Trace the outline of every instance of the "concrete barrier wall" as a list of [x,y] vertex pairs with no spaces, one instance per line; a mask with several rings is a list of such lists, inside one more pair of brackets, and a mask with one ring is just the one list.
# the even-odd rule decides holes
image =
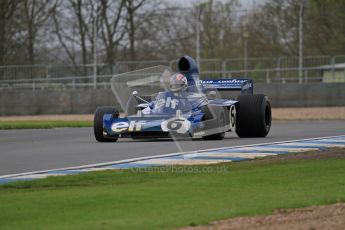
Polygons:
[[307,84],[268,84],[270,85],[262,84],[254,85],[254,93],[262,93],[268,95],[274,107],[306,107],[329,106],[345,106],[345,83],[311,83]]
[[46,90],[40,91],[9,91],[0,93],[0,115],[25,115],[48,114],[82,114],[93,113],[97,106],[108,105],[112,105],[117,106],[115,98],[111,90],[95,90],[89,89],[87,90],[67,90],[57,91],[59,90],[51,91]]
[[[24,90],[0,91],[0,115],[24,115],[47,114],[80,114],[93,113],[97,106],[109,105],[119,107],[114,95],[110,89],[87,89],[83,90],[56,90],[52,91],[46,90],[38,91]],[[258,84],[254,85],[254,92],[266,94],[270,99],[273,107],[302,107],[325,106],[345,106],[345,83],[311,83],[309,84]],[[221,92],[225,97],[231,95],[225,92]]]

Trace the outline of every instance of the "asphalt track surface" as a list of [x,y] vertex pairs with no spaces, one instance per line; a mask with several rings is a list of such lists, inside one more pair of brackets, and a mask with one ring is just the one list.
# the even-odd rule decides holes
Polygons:
[[94,140],[92,128],[64,128],[40,130],[0,130],[0,175],[4,175],[11,174],[76,166],[128,159],[133,158],[158,155],[178,152],[182,151],[188,151],[231,146],[235,146],[303,139],[339,135],[345,135],[345,121],[293,121],[291,122],[275,122],[272,126],[271,133],[265,138],[238,138],[235,133],[228,133],[225,139],[221,141],[185,140],[181,140],[177,142],[163,139],[159,141],[122,139],[115,143],[98,143]]

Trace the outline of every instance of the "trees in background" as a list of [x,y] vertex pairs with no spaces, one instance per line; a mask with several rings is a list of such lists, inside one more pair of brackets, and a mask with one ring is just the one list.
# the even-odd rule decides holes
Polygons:
[[45,36],[44,26],[51,14],[50,13],[56,6],[57,2],[54,0],[43,0],[39,1],[27,0],[21,0],[17,6],[17,11],[18,9],[16,20],[18,20],[17,25],[18,27],[22,27],[21,29],[23,37],[22,36],[24,46],[26,50],[27,60],[27,64],[34,64],[36,63],[35,59],[38,54],[36,53],[39,46],[43,42],[42,40]]
[[[299,13],[301,0],[269,0],[260,8],[248,15],[248,27],[251,34],[250,39],[250,51],[253,56],[286,56],[298,54],[298,29]],[[337,0],[308,0],[306,6],[304,20],[304,53],[306,56],[317,55],[339,55],[345,53],[345,1]]]
[[250,52],[252,56],[278,56],[280,55],[285,56],[294,55],[294,56],[298,55],[298,31],[299,9],[299,0],[270,0],[258,10],[255,11],[248,15],[248,21],[246,25],[249,34],[248,39]]
[[234,13],[238,5],[238,1],[234,0],[230,1],[223,2],[219,1],[209,1],[204,7],[203,11],[201,11],[201,19],[202,31],[201,35],[202,45],[202,57],[219,58],[228,58],[230,54],[240,53],[240,36],[238,24],[242,22],[236,21],[238,16]]
[[345,1],[337,0],[310,0],[308,6],[306,13],[306,37],[305,42],[308,55],[330,55],[345,54]]
[[9,0],[0,0],[0,65],[9,64],[8,60],[13,56],[14,46],[16,42],[15,33],[12,28],[11,28],[13,24],[12,17],[16,9],[18,2],[19,1]]
[[[205,1],[201,4],[186,8],[167,1],[149,0],[102,0],[98,1],[88,0],[0,0],[0,65],[17,64],[59,63],[85,66],[78,70],[83,74],[87,73],[86,64],[93,63],[95,47],[97,61],[109,65],[111,72],[114,62],[128,60],[146,60],[161,59],[170,60],[184,54],[195,56],[197,22],[200,20],[200,36],[201,58],[226,58],[243,57],[246,53],[249,57],[264,56],[283,56],[298,55],[298,25],[300,4],[300,0],[267,0],[261,5],[249,11],[243,11],[238,0],[211,0]],[[305,55],[336,55],[345,53],[345,1],[337,0],[309,0],[306,7],[304,24],[305,28]]]
[[136,21],[135,19],[136,13],[143,5],[146,1],[147,0],[125,0],[124,3],[127,13],[127,19],[126,17],[127,25],[127,29],[129,41],[130,57],[132,61],[135,61],[136,59],[135,43],[136,39],[136,33],[137,29],[140,25],[140,21]]
[[122,19],[125,6],[125,0],[118,1],[115,5],[113,1],[105,0],[101,0],[100,17],[100,30],[101,36],[105,50],[105,61],[111,68],[114,64],[120,48],[120,43],[123,39],[125,35],[125,24]]

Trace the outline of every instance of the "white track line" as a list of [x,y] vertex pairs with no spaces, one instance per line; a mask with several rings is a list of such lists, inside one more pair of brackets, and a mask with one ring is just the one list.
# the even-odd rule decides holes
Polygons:
[[47,173],[56,171],[73,170],[77,170],[89,168],[108,166],[108,165],[123,164],[128,163],[145,160],[175,156],[180,156],[186,154],[199,153],[225,149],[229,149],[249,147],[268,145],[288,143],[300,141],[304,141],[324,139],[340,137],[345,137],[345,135],[339,135],[335,136],[330,136],[314,138],[303,139],[299,139],[286,141],[266,143],[263,143],[247,145],[235,146],[206,149],[194,151],[190,151],[177,153],[166,154],[151,156],[135,158],[123,160],[108,162],[78,166],[71,167],[59,168],[48,170],[35,171],[23,173],[12,174],[4,175],[0,176],[0,179],[6,179],[14,177],[31,175],[38,174]]

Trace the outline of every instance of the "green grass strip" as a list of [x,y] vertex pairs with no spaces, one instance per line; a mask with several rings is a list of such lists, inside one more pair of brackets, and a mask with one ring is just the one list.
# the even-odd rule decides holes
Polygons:
[[91,127],[93,123],[91,122],[93,121],[0,121],[0,129],[46,129],[51,128],[70,127]]
[[40,180],[13,183],[0,186],[0,226],[1,230],[10,229],[172,229],[183,226],[201,224],[205,224],[211,221],[245,215],[262,215],[269,214],[276,208],[294,208],[335,203],[345,201],[345,160],[337,160],[304,160],[273,163],[265,161],[253,161],[212,166],[180,167],[159,172],[127,170],[94,172],[77,175],[58,177],[52,177]]

